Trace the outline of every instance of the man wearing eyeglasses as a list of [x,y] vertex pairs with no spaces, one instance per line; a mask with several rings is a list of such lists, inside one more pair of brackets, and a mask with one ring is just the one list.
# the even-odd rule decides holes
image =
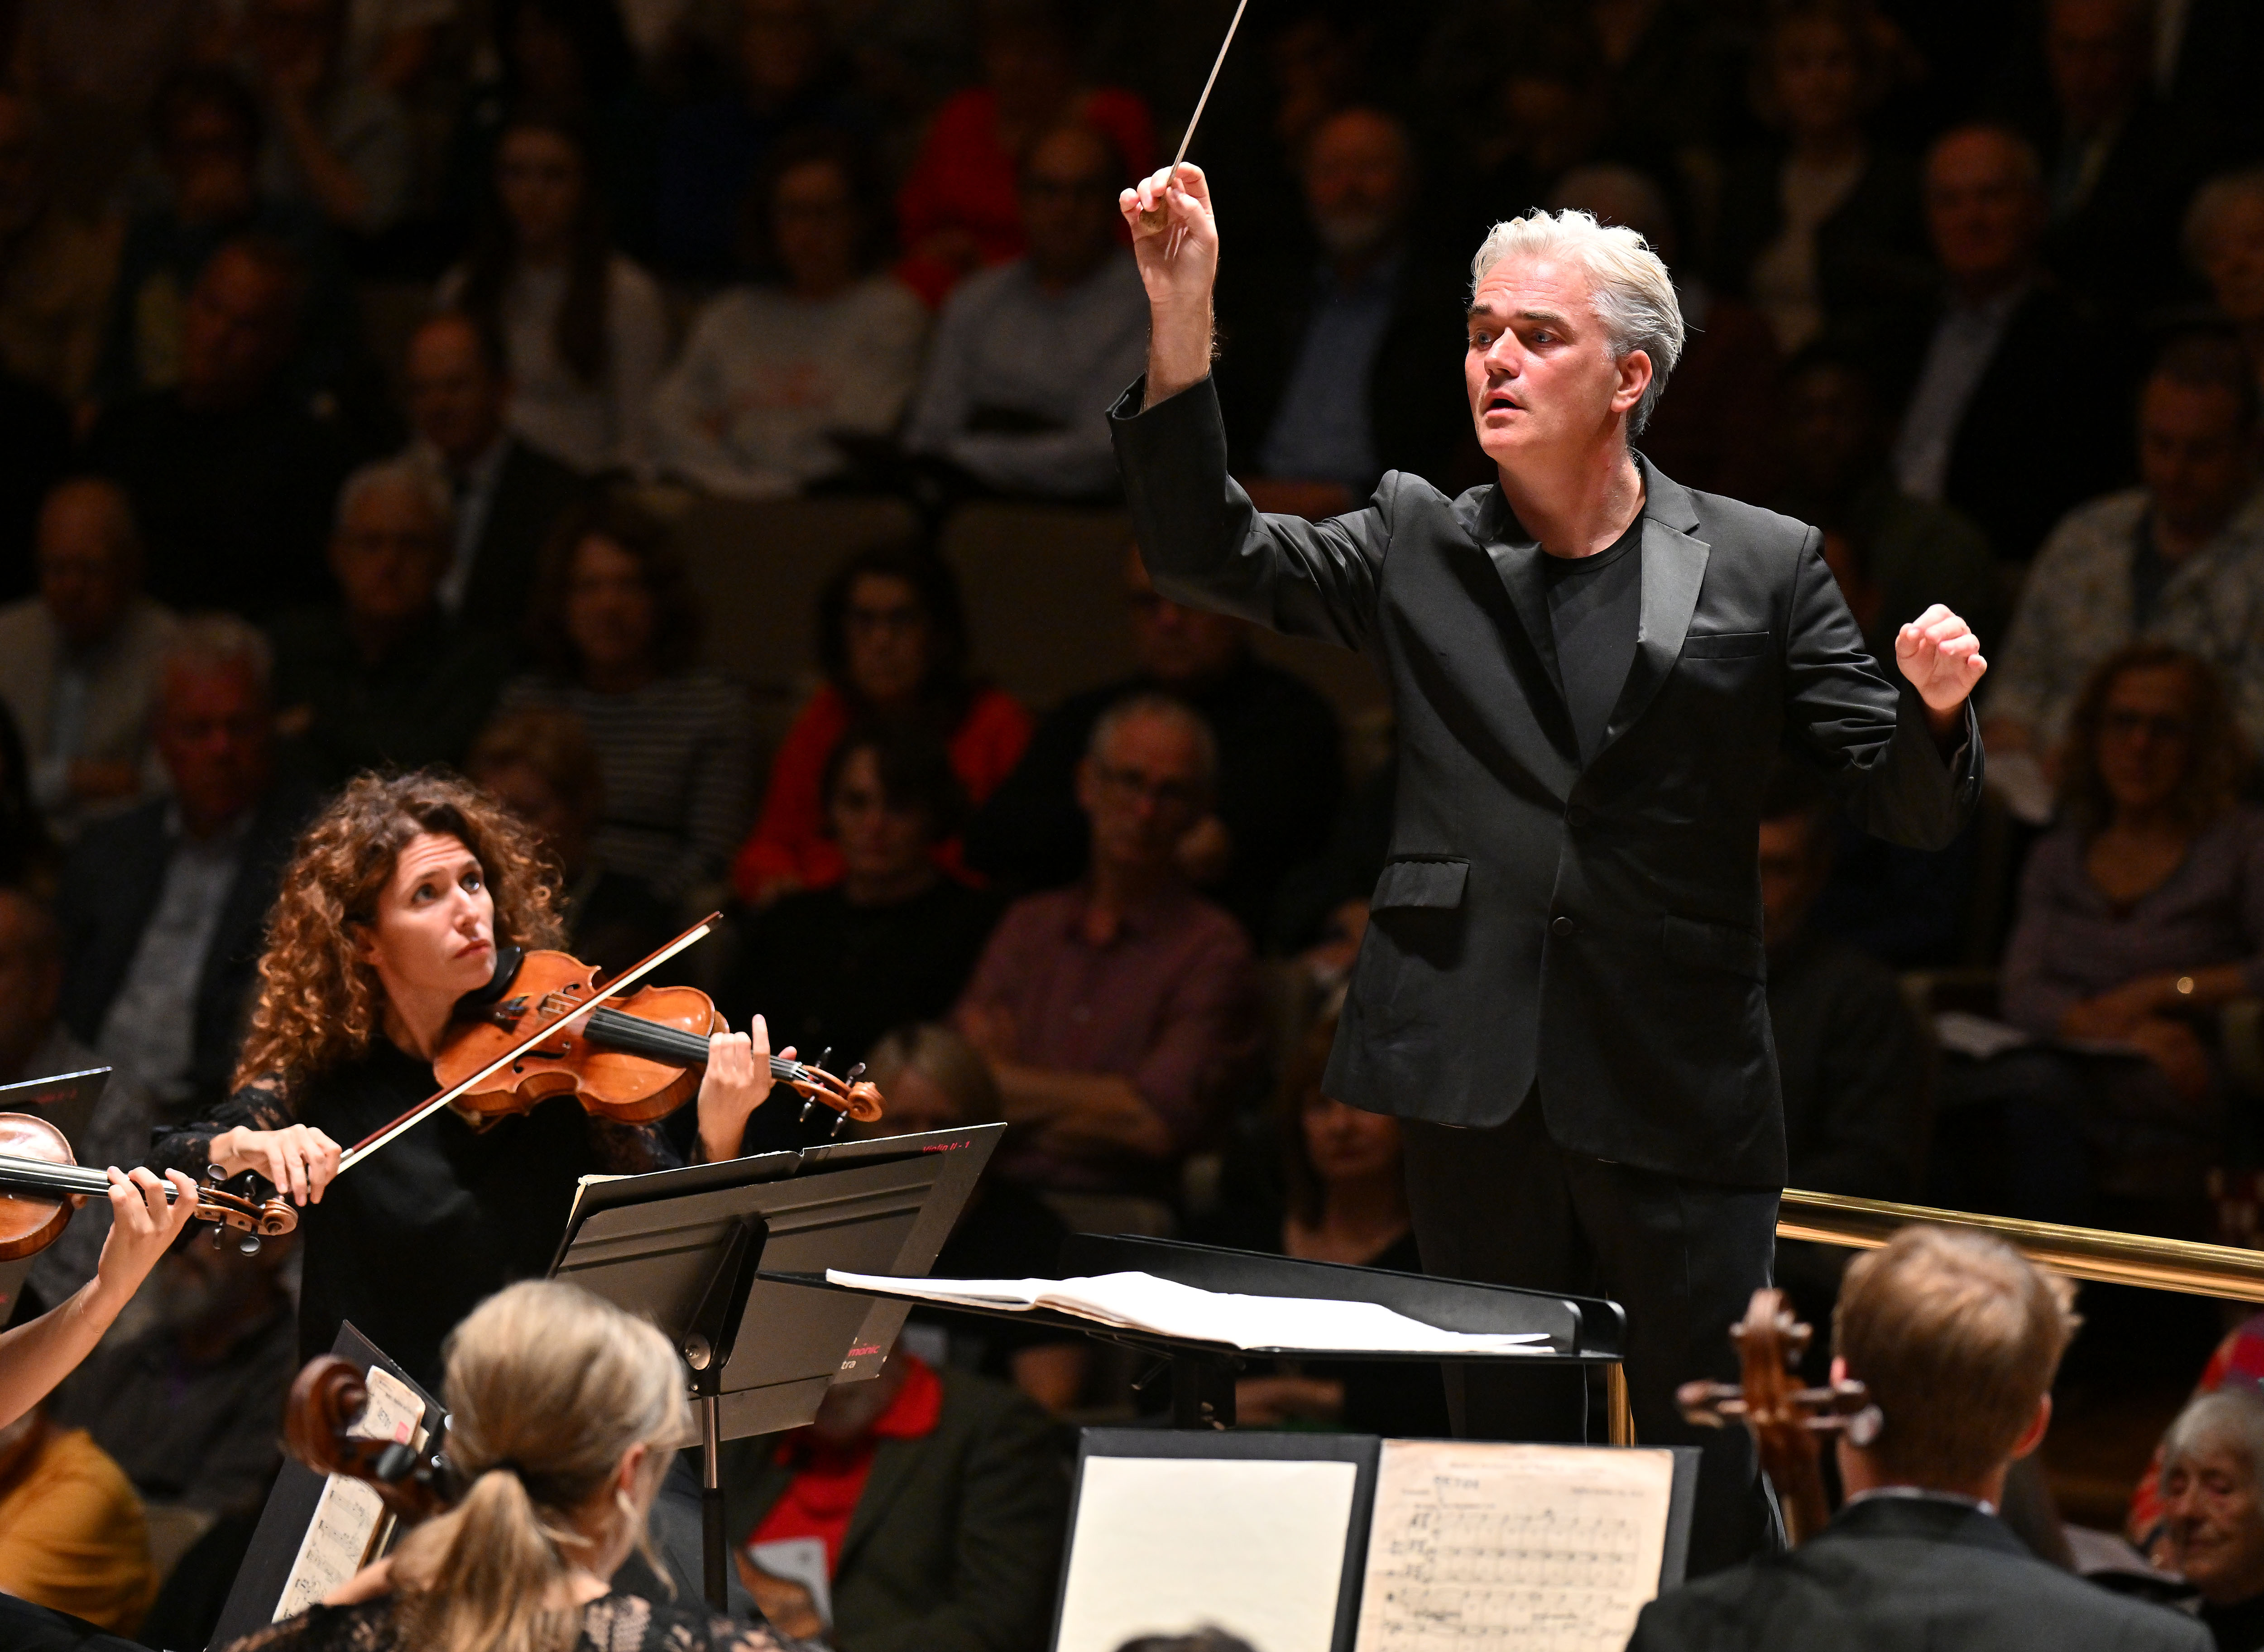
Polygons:
[[1078,798],[1091,826],[1091,869],[1083,882],[1020,900],[1001,921],[954,1015],[960,1029],[990,1060],[1012,1132],[1000,1160],[1003,1175],[1057,1193],[1167,1196],[1179,1161],[1206,1139],[1224,1107],[1255,1080],[1259,1043],[1251,949],[1236,921],[1189,887],[1177,861],[1180,840],[1210,807],[1217,764],[1215,743],[1199,715],[1178,701],[1149,693],[1121,701],[1098,720],[1077,777]]

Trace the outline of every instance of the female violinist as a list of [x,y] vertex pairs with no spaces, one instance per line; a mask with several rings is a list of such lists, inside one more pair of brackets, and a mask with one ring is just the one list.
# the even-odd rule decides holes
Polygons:
[[[299,1330],[302,1359],[327,1350],[346,1319],[428,1386],[438,1383],[443,1338],[477,1303],[512,1281],[544,1273],[560,1241],[579,1176],[666,1168],[678,1159],[657,1126],[610,1124],[562,1097],[476,1129],[452,1109],[424,1120],[339,1177],[340,1149],[389,1123],[436,1089],[433,1066],[463,997],[490,986],[501,947],[553,947],[560,931],[555,872],[513,815],[463,781],[431,772],[354,780],[303,833],[271,915],[258,996],[230,1098],[210,1117],[159,1138],[153,1161],[190,1170],[258,1171],[302,1207],[304,1270]],[[750,1033],[715,1035],[698,1094],[699,1153],[710,1161],[736,1155],[747,1116],[771,1089],[766,1030],[758,1016]]]

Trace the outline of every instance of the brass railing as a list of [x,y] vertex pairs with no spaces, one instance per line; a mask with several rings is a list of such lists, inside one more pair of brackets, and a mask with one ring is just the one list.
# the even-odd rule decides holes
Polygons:
[[2075,1278],[2148,1287],[2231,1300],[2264,1303],[2264,1250],[2125,1234],[1787,1189],[1781,1197],[1778,1236],[1861,1248],[1878,1248],[1901,1226],[1921,1222],[1991,1234],[2003,1239],[2038,1264]]

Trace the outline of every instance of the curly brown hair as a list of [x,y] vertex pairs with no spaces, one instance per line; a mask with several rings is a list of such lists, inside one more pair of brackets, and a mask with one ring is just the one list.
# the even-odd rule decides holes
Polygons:
[[287,1096],[310,1078],[367,1052],[381,1030],[383,991],[374,968],[359,956],[359,943],[403,847],[425,833],[454,836],[478,859],[494,903],[497,942],[533,949],[558,946],[562,937],[559,870],[525,826],[499,804],[453,774],[428,770],[396,775],[363,775],[352,782],[301,835],[268,921],[258,999],[236,1068],[236,1084],[279,1078]]
[[2186,769],[2169,806],[2171,816],[2189,830],[2198,831],[2235,807],[2249,761],[2248,751],[2221,676],[2208,662],[2170,644],[2150,640],[2130,644],[2101,663],[2087,679],[2070,718],[2063,746],[2060,797],[2063,811],[2087,836],[2104,828],[2114,817],[2114,801],[2099,770],[2097,752],[2108,700],[2118,680],[2132,672],[2165,668],[2179,670],[2188,681],[2191,723]]

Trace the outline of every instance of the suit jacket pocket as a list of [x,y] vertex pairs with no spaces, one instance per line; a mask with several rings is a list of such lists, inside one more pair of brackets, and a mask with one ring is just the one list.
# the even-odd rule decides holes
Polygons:
[[1683,919],[1670,915],[1664,918],[1661,944],[1662,955],[1673,963],[1694,967],[1722,970],[1758,980],[1765,974],[1765,954],[1761,939],[1749,931],[1730,925]]
[[1398,860],[1390,862],[1383,870],[1374,891],[1370,905],[1373,909],[1407,908],[1454,908],[1462,906],[1469,867],[1467,860]]
[[1721,659],[1754,657],[1763,654],[1768,649],[1772,634],[1766,630],[1755,631],[1709,633],[1690,633],[1685,637],[1680,658],[1687,659]]

